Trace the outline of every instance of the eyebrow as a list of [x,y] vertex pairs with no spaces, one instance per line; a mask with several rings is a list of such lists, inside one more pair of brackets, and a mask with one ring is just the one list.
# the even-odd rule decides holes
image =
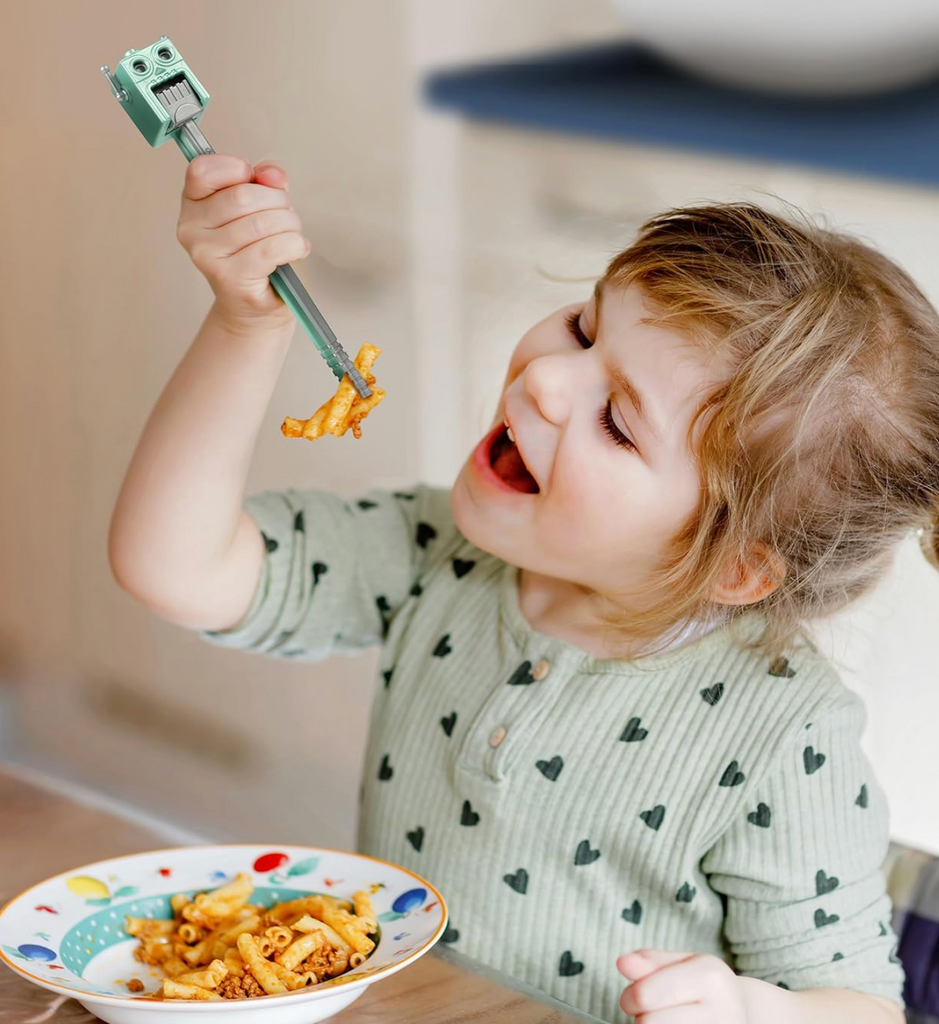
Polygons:
[[[616,386],[624,393],[636,411],[649,433],[658,441],[660,437],[646,410],[641,394],[628,376],[618,367],[608,363],[607,367],[611,378]],[[603,295],[603,289],[602,282],[598,280],[595,286],[593,296],[596,308],[596,334],[599,335],[601,319],[601,306]]]

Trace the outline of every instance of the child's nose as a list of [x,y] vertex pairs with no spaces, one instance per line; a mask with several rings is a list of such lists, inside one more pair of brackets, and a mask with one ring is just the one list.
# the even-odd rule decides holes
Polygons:
[[576,369],[567,353],[554,353],[535,358],[526,367],[522,375],[524,388],[534,401],[543,417],[555,425],[564,425],[570,413],[572,391],[576,386]]

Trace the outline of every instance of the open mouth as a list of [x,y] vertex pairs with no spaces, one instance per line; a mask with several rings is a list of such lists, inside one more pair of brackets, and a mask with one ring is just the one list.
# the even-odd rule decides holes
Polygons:
[[513,489],[523,493],[534,494],[539,492],[540,488],[532,475],[526,467],[516,444],[510,436],[508,428],[504,426],[493,442],[490,451],[490,464],[493,470],[500,479]]

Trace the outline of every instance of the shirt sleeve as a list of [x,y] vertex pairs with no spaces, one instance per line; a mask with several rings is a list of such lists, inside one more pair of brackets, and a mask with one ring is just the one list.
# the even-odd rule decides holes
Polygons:
[[866,712],[859,698],[845,690],[845,697],[783,744],[774,766],[752,791],[750,804],[700,862],[712,888],[721,895],[725,905],[724,932],[737,972],[794,990],[829,987],[856,990],[889,998],[903,1007],[904,972],[897,955],[897,939],[891,928],[891,905],[882,868],[889,846],[889,811],[860,743]]
[[266,550],[253,602],[241,622],[229,630],[204,632],[203,637],[216,644],[293,659],[319,660],[333,653],[354,653],[380,644],[447,530],[453,529],[448,492],[420,486],[397,492],[372,491],[358,499],[347,500],[328,492],[291,490],[264,493],[248,498],[244,506],[261,530]]

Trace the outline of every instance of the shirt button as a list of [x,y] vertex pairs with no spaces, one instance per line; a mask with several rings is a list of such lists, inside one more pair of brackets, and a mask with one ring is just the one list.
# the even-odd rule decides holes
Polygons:
[[531,670],[532,677],[537,681],[542,681],[548,675],[550,668],[550,663],[543,659],[535,663]]
[[504,727],[499,726],[490,734],[488,742],[491,747],[496,748],[503,742],[507,735],[507,731]]

